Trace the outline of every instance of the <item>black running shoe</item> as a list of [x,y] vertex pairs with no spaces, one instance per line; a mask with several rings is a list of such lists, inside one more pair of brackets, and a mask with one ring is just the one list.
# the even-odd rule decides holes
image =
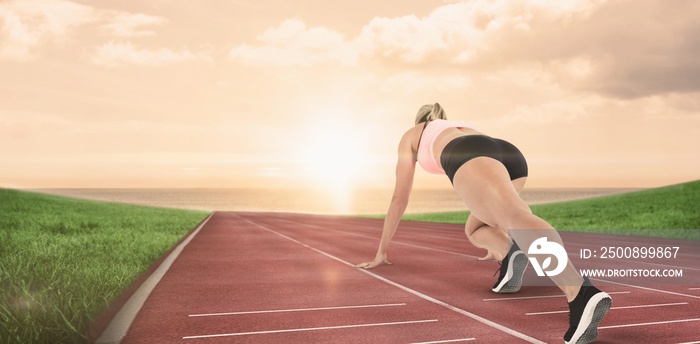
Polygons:
[[570,320],[570,326],[564,337],[566,344],[574,343],[579,344],[585,344],[594,341],[598,335],[598,326],[602,319],[611,307],[612,301],[611,297],[606,293],[592,286],[588,278],[584,276],[584,281],[578,294],[574,300],[569,303],[570,310],[569,314]]
[[492,291],[498,293],[514,293],[520,290],[522,283],[522,276],[528,264],[528,259],[522,250],[518,247],[517,243],[513,243],[508,253],[501,263],[500,272],[498,279],[495,285],[493,286]]

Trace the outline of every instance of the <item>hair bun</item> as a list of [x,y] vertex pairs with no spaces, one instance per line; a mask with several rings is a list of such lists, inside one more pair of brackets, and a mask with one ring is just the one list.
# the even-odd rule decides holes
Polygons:
[[421,106],[416,115],[415,124],[418,124],[427,121],[438,119],[447,119],[445,112],[441,105],[438,102],[433,104],[428,104]]

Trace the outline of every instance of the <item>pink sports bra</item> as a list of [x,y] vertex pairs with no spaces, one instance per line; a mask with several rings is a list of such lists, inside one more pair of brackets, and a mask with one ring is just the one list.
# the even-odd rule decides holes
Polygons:
[[479,130],[473,123],[462,121],[438,120],[432,120],[426,124],[422,133],[417,154],[417,161],[425,171],[434,174],[445,174],[445,172],[433,153],[433,147],[438,136],[445,130],[449,128],[470,128],[475,130]]

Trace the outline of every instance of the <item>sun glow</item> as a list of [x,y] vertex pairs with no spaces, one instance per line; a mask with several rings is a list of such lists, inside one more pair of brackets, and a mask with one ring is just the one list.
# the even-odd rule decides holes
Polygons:
[[367,171],[367,157],[370,153],[366,143],[366,135],[356,126],[346,120],[328,119],[326,120],[319,120],[307,134],[302,148],[303,172],[306,177],[311,178],[313,182],[319,182],[335,184],[345,184],[361,178]]
[[338,210],[343,212],[348,211],[352,200],[352,190],[359,185],[363,179],[370,175],[368,158],[371,148],[367,142],[367,133],[345,116],[336,116],[334,117],[320,118],[314,122],[304,134],[303,144],[301,148],[301,165],[300,170],[304,179],[312,186],[333,194]]

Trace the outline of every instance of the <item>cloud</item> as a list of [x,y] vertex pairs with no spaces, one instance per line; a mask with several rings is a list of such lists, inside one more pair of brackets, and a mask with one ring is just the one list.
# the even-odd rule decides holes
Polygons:
[[394,58],[407,63],[423,63],[432,55],[448,52],[451,48],[454,29],[450,29],[450,22],[435,23],[431,18],[420,19],[412,15],[398,18],[374,18],[363,29],[357,40],[362,48],[363,54],[387,58]]
[[354,64],[358,56],[351,43],[347,42],[341,34],[333,30],[321,27],[308,28],[303,21],[296,19],[288,19],[276,27],[271,27],[256,38],[259,44],[255,45],[243,44],[231,49],[228,58],[249,65],[303,66],[311,66],[319,63],[330,62],[345,64]]
[[691,92],[700,90],[700,63],[696,57],[700,54],[700,22],[694,19],[700,15],[700,4],[667,2],[657,0],[635,1],[625,0],[604,3],[583,16],[554,21],[534,18],[531,22],[531,33],[500,32],[500,41],[489,42],[490,52],[484,54],[483,61],[502,58],[501,62],[510,64],[526,61],[536,61],[551,66],[554,77],[565,87],[576,90],[593,92],[612,98],[636,98],[678,92]]
[[35,59],[38,54],[35,50],[44,40],[59,40],[68,34],[73,29],[96,20],[96,13],[93,8],[68,1],[60,0],[22,0],[0,3],[0,19],[2,23],[0,30],[0,59],[19,61],[26,61]]
[[677,92],[691,92],[700,90],[700,43],[700,23],[696,19],[700,14],[700,3],[672,2],[657,0],[634,1],[622,0],[618,1],[582,1],[556,2],[567,6],[554,7],[529,1],[509,2],[507,6],[495,1],[479,7],[479,2],[459,3],[446,12],[447,7],[440,8],[423,20],[435,22],[440,18],[447,21],[456,17],[464,18],[465,27],[454,34],[444,31],[452,45],[445,52],[457,66],[461,65],[474,72],[499,70],[520,64],[538,63],[550,68],[553,77],[564,87],[572,90],[593,92],[612,98],[635,98]]
[[142,66],[147,66],[170,65],[188,61],[199,60],[206,60],[209,58],[204,54],[196,54],[188,50],[174,51],[169,49],[163,48],[153,50],[145,49],[139,49],[129,42],[108,42],[98,47],[90,58],[91,62],[96,65],[111,67],[121,66],[127,64]]
[[536,20],[544,21],[548,24],[558,21],[565,21],[577,16],[585,17],[591,13],[601,1],[573,0],[544,4],[536,0],[511,1],[474,0],[440,6],[424,18],[411,15],[393,18],[375,17],[362,27],[357,36],[347,40],[339,33],[329,28],[319,27],[308,28],[301,19],[288,19],[276,27],[272,27],[256,37],[257,45],[241,44],[230,51],[229,57],[243,63],[259,65],[311,65],[323,62],[357,63],[360,58],[375,61],[384,61],[388,64],[431,65],[438,63],[452,65],[462,65],[479,62],[492,50],[502,44],[511,32],[531,32]]
[[258,36],[256,45],[244,44],[230,50],[229,58],[248,65],[308,66],[320,63],[380,64],[391,69],[433,70],[440,69],[453,73],[490,73],[520,65],[540,64],[549,70],[551,77],[564,88],[574,91],[595,93],[611,98],[634,98],[678,92],[694,92],[700,90],[700,34],[700,2],[653,0],[578,0],[556,1],[528,0],[471,0],[440,6],[423,18],[412,15],[392,18],[376,17],[363,26],[357,35],[348,39],[330,28],[318,27],[309,28],[300,19],[290,19]]
[[[64,0],[17,0],[0,4],[0,59],[23,62],[35,60],[40,56],[41,49],[50,42],[65,41],[79,29],[95,23],[112,37],[139,37],[156,35],[151,27],[166,23],[166,18],[139,13],[100,9]],[[112,66],[127,63],[146,65],[170,64],[188,60],[201,58],[201,54],[196,55],[186,50],[177,52],[166,49],[152,50],[139,50],[130,43],[119,43],[109,42],[98,47],[92,59],[95,64]]]
[[156,35],[154,31],[146,29],[144,27],[161,25],[167,22],[165,18],[138,13],[114,12],[112,16],[108,19],[107,23],[103,24],[102,28],[111,34],[118,37],[132,37],[149,36]]
[[420,18],[409,16],[394,18],[374,18],[363,28],[357,40],[361,42],[363,51],[370,54],[373,58],[386,58],[393,63],[398,62],[416,65],[440,63],[452,65],[476,67],[506,65],[523,58],[522,50],[514,55],[502,55],[503,50],[513,46],[521,48],[526,45],[522,41],[539,40],[538,32],[544,28],[556,32],[573,22],[585,20],[605,3],[605,1],[589,0],[550,1],[530,0],[473,0],[459,2],[438,7],[427,16]]

